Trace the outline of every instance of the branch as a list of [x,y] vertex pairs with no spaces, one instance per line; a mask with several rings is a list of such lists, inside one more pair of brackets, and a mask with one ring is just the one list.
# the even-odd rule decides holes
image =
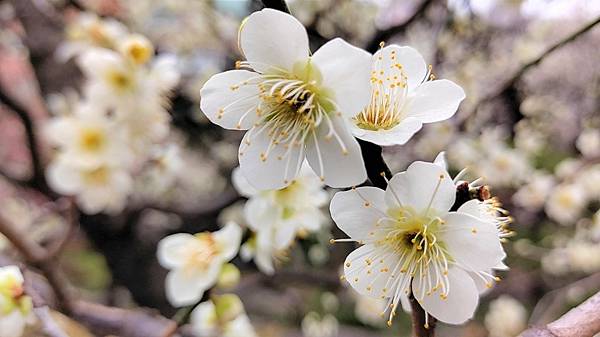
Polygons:
[[476,103],[472,111],[473,112],[477,111],[482,104],[493,100],[503,95],[513,87],[528,70],[542,62],[546,57],[565,45],[573,41],[596,26],[600,21],[600,17],[597,18],[556,43],[547,49],[536,58],[526,63],[519,69],[496,90]]
[[378,49],[381,42],[386,40],[399,33],[403,32],[409,26],[418,19],[425,14],[427,10],[436,0],[424,0],[416,10],[412,16],[402,23],[388,28],[383,30],[378,30],[371,39],[368,43],[365,49],[372,53]]
[[600,331],[600,292],[598,292],[583,303],[571,310],[557,320],[543,327],[532,328],[523,332],[519,337],[591,337]]

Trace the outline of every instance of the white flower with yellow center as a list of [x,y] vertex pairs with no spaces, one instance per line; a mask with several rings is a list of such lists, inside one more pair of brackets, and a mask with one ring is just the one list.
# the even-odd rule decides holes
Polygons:
[[133,182],[130,173],[121,167],[107,164],[101,164],[97,166],[80,167],[60,156],[48,166],[46,173],[49,186],[58,193],[66,195],[73,195],[82,211],[88,214],[95,214],[100,212],[104,212],[114,214],[122,211],[126,204],[127,199],[133,188]]
[[19,268],[15,266],[7,266],[5,267],[0,267],[0,336],[5,337],[21,337],[27,325],[33,323],[34,317],[32,314],[32,301],[30,297],[25,295],[23,287],[24,280],[21,272]]
[[545,211],[550,218],[563,225],[572,225],[578,220],[588,202],[586,193],[584,188],[577,184],[561,184],[552,189],[545,205]]
[[366,179],[366,172],[358,143],[348,129],[346,119],[357,114],[368,103],[369,91],[368,85],[370,62],[370,54],[339,39],[335,39],[322,46],[314,55],[310,54],[307,32],[300,22],[291,15],[271,9],[264,9],[249,16],[240,27],[239,43],[246,60],[238,63],[238,68],[249,69],[227,71],[211,77],[201,90],[201,107],[206,116],[214,123],[228,129],[248,130],[240,146],[239,159],[242,172],[254,186],[260,189],[277,189],[287,186],[293,181],[306,157],[312,168],[327,185],[334,187],[345,187],[360,184]]
[[190,319],[193,331],[198,333],[202,337],[212,337],[216,336],[229,337],[255,337],[257,336],[249,319],[244,310],[242,302],[236,295],[230,294],[214,296],[212,300],[209,300],[200,304],[192,311]]
[[238,252],[242,234],[242,229],[236,224],[231,222],[217,232],[204,232],[196,234],[179,233],[165,237],[159,243],[157,251],[158,260],[162,266],[170,270],[166,280],[166,291],[167,297],[171,304],[178,307],[194,304],[201,299],[205,291],[215,284],[223,265],[232,259]]
[[491,270],[505,268],[502,262],[505,256],[501,243],[497,223],[482,215],[481,201],[470,200],[455,211],[450,211],[455,202],[457,188],[439,159],[435,163],[415,162],[408,167],[407,171],[397,174],[391,179],[385,191],[374,187],[361,187],[336,194],[331,203],[331,214],[337,225],[352,238],[334,241],[354,241],[364,244],[348,256],[344,266],[344,277],[356,291],[364,295],[388,300],[389,324],[402,300],[411,292],[427,313],[446,323],[461,324],[472,317],[477,306],[480,290],[491,285],[496,278]]
[[323,189],[323,184],[306,163],[302,167],[300,173],[287,187],[277,190],[269,190],[259,191],[253,188],[246,179],[239,168],[234,171],[233,176],[234,185],[240,194],[249,198],[244,207],[244,215],[250,229],[255,233],[255,237],[243,247],[245,259],[253,256],[256,264],[265,273],[272,274],[274,270],[272,260],[292,245],[296,236],[319,230],[326,220],[320,208],[327,203],[328,195]]
[[381,49],[373,55],[373,62],[370,81],[371,85],[371,99],[368,105],[352,118],[352,132],[358,138],[384,146],[404,144],[421,128],[423,124],[442,121],[452,117],[456,112],[461,101],[466,97],[462,88],[450,80],[434,80],[422,56],[414,48],[403,46],[391,45]]

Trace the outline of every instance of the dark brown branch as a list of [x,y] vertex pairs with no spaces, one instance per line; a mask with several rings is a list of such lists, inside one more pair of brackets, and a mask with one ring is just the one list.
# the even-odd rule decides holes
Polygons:
[[538,327],[529,329],[523,332],[519,337],[591,337],[600,331],[600,292],[598,292],[583,303],[571,310],[557,320],[543,327]]
[[391,179],[392,175],[390,170],[384,160],[382,154],[382,147],[378,145],[362,140],[358,140],[369,179],[373,185],[382,189],[385,189],[387,185],[386,178]]
[[527,71],[533,67],[539,64],[548,56],[565,45],[573,41],[596,26],[600,21],[600,17],[597,18],[556,43],[547,49],[537,57],[521,66],[515,73],[494,91],[477,102],[473,110],[474,113],[483,104],[493,100],[503,95],[516,85],[516,84]]
[[290,13],[289,7],[287,5],[285,1],[286,0],[262,0],[262,2],[265,8],[269,8],[278,10],[283,12]]
[[437,320],[430,315],[427,314],[415,298],[411,292],[409,298],[411,309],[411,316],[413,328],[414,336],[417,337],[431,337],[435,336],[435,328]]
[[402,32],[407,29],[410,25],[416,21],[425,14],[427,10],[436,0],[424,0],[420,5],[415,11],[414,14],[405,21],[400,24],[393,26],[383,30],[378,30],[368,43],[365,49],[370,52],[375,52],[379,48],[379,44],[383,41],[385,41],[397,34]]

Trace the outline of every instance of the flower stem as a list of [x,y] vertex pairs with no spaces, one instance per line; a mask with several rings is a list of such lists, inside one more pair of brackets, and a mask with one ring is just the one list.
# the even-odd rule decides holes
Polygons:
[[[409,297],[410,304],[412,309],[411,314],[413,330],[413,337],[435,337],[435,328],[437,320],[433,317],[425,312],[419,303],[411,293]],[[428,316],[426,321],[426,315]]]

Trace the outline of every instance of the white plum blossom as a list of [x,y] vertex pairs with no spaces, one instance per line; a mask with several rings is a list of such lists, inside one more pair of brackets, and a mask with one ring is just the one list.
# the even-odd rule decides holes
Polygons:
[[411,292],[426,312],[441,321],[452,324],[461,324],[472,317],[477,306],[480,292],[491,286],[496,279],[492,270],[506,268],[502,261],[506,255],[500,241],[502,233],[497,227],[503,220],[497,220],[490,215],[488,206],[477,200],[468,201],[455,211],[450,211],[456,199],[456,186],[444,167],[445,163],[439,156],[435,163],[415,162],[404,172],[394,175],[385,191],[374,187],[361,187],[336,194],[331,203],[331,213],[335,223],[351,238],[332,241],[354,241],[364,244],[349,255],[344,265],[344,276],[351,286],[361,294],[387,300],[389,312],[388,325],[402,301]]
[[600,129],[595,129],[591,128],[583,131],[582,132],[577,139],[576,142],[577,149],[587,158],[592,158],[600,156]]
[[217,232],[204,232],[193,235],[185,233],[173,234],[162,239],[159,243],[157,251],[158,260],[162,266],[170,270],[166,279],[166,290],[167,298],[173,306],[179,307],[193,304],[201,299],[205,291],[214,285],[217,281],[223,265],[232,259],[238,252],[242,234],[242,230],[237,224],[230,222]]
[[58,158],[48,165],[46,172],[49,186],[58,193],[75,196],[77,203],[83,212],[90,214],[94,214],[105,211],[103,212],[114,214],[123,210],[125,206],[127,199],[133,188],[133,182],[130,173],[118,166],[106,164],[101,164],[97,166],[81,167],[73,164],[64,158]]
[[257,335],[246,313],[240,300],[236,295],[226,294],[227,295],[216,296],[212,299],[198,305],[192,312],[190,317],[192,330],[198,333],[200,337],[256,337]]
[[513,337],[517,335],[527,328],[527,312],[524,306],[518,301],[507,295],[502,295],[490,303],[489,310],[485,317],[485,325],[489,332],[489,337]]
[[32,311],[32,299],[24,293],[23,285],[24,281],[23,276],[20,270],[17,266],[7,266],[5,267],[0,267],[0,337],[21,337],[27,325],[32,324],[35,320]]
[[328,194],[323,189],[323,184],[306,163],[301,169],[298,175],[287,187],[277,190],[269,190],[259,191],[252,187],[244,176],[239,168],[234,171],[233,176],[234,185],[240,194],[249,198],[244,207],[244,215],[249,227],[255,234],[251,240],[242,247],[246,259],[253,257],[256,264],[265,273],[272,274],[274,269],[272,260],[292,245],[296,236],[321,229],[326,220],[321,209],[328,201]]
[[301,324],[302,332],[303,337],[334,337],[338,336],[339,328],[339,323],[335,316],[331,314],[326,314],[321,317],[318,313],[314,312],[309,312],[303,319]]
[[410,47],[404,46],[391,45],[381,49],[373,55],[373,62],[370,81],[371,85],[371,98],[369,104],[351,119],[352,133],[358,138],[384,146],[405,144],[424,124],[446,120],[455,114],[461,101],[466,97],[462,88],[450,80],[434,80],[423,58],[418,51]]
[[537,210],[543,207],[555,183],[553,176],[549,174],[537,172],[531,176],[530,180],[517,191],[513,196],[513,200],[516,204],[529,210]]
[[305,157],[316,174],[328,185],[334,187],[345,187],[360,184],[366,179],[366,172],[358,143],[349,131],[346,119],[356,115],[368,103],[369,89],[370,54],[337,38],[323,45],[318,51],[311,55],[306,30],[299,21],[289,14],[270,9],[264,9],[250,15],[241,25],[239,35],[239,44],[246,60],[237,63],[238,70],[228,71],[212,76],[201,89],[201,109],[212,122],[228,129],[247,130],[239,148],[239,158],[241,170],[251,184],[260,189],[278,189],[289,185],[298,174]]
[[578,219],[587,203],[586,193],[582,186],[575,184],[562,184],[555,187],[551,192],[545,206],[545,211],[550,218],[563,225],[573,225]]

